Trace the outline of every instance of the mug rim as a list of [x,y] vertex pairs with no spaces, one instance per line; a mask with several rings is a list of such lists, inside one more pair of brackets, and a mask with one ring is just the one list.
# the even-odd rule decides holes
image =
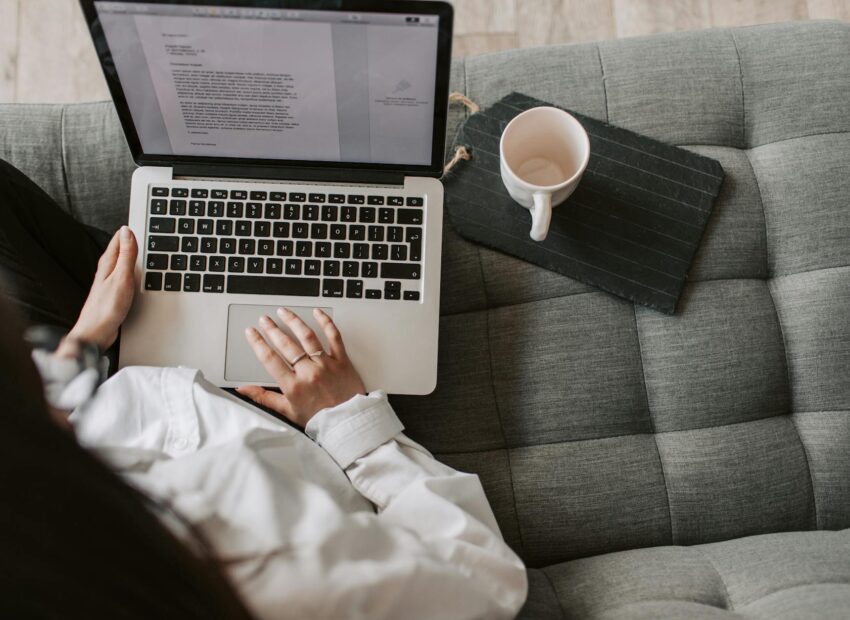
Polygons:
[[[500,139],[500,161],[515,180],[527,187],[531,191],[556,191],[570,184],[584,173],[589,162],[590,152],[590,146],[588,133],[581,123],[569,112],[551,105],[536,106],[522,112],[509,121],[502,132]],[[521,178],[506,162],[504,154],[504,137],[510,127],[520,118],[531,113],[544,110],[552,110],[567,116],[570,122],[574,123],[579,127],[586,149],[582,162],[575,173],[564,181],[553,185],[538,185],[530,183]]]

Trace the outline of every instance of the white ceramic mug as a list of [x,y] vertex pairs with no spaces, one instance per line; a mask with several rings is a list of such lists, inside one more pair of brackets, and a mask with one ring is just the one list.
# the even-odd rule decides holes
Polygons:
[[536,242],[546,239],[551,219],[552,208],[563,202],[576,188],[589,161],[590,147],[588,135],[578,120],[566,112],[555,107],[536,107],[520,113],[509,122],[502,134],[500,142],[500,166],[502,180],[512,198],[521,205],[531,211],[532,221],[530,235]]

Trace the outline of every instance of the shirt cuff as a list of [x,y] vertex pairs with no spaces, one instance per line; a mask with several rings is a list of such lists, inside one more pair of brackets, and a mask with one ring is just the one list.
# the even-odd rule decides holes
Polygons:
[[383,391],[376,391],[366,395],[357,395],[348,401],[337,406],[321,410],[311,418],[305,429],[306,434],[328,453],[342,469],[346,469],[355,461],[401,433],[404,427],[392,409]]

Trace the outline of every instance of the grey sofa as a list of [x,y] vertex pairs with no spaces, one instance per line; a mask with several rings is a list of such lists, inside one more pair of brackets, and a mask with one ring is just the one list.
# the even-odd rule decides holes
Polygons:
[[[455,62],[452,87],[485,106],[514,89],[718,159],[728,174],[676,315],[665,316],[599,292],[580,283],[463,241],[447,228],[444,253],[439,385],[430,397],[393,399],[410,433],[450,465],[480,474],[506,538],[529,565],[530,597],[521,615],[527,618],[850,618],[850,476],[850,24],[818,22],[658,36],[596,44],[506,52]],[[79,219],[112,231],[125,219],[132,165],[110,103],[64,106],[0,105],[0,156],[19,166]],[[452,110],[455,125],[465,111]]]

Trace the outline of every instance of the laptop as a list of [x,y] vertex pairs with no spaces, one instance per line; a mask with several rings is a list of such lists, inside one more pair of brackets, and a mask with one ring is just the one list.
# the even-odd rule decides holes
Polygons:
[[132,178],[129,224],[140,243],[137,298],[121,333],[119,365],[186,366],[201,369],[210,381],[223,387],[274,384],[245,341],[244,330],[265,313],[281,325],[274,309],[284,305],[302,317],[327,344],[312,315],[313,307],[325,309],[339,327],[351,359],[368,387],[399,394],[428,394],[436,386],[443,203],[441,176],[444,155],[453,12],[447,3],[426,1],[165,0],[144,2],[80,0],[130,149],[138,167]]

